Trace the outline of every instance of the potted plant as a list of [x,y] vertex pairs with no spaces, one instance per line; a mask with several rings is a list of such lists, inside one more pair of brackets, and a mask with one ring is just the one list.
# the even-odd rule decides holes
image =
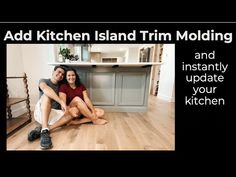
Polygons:
[[70,49],[69,48],[65,48],[61,49],[60,47],[59,54],[60,55],[62,56],[64,60],[67,59],[71,58],[70,57]]

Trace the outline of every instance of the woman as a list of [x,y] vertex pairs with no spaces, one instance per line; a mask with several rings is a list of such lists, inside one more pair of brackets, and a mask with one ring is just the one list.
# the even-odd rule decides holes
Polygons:
[[107,120],[100,118],[104,115],[104,111],[103,109],[95,108],[94,107],[91,101],[88,96],[88,94],[85,87],[80,81],[79,77],[75,70],[73,68],[69,68],[66,72],[66,83],[61,85],[59,89],[59,96],[71,109],[70,113],[71,113],[73,117],[77,118],[68,123],[71,124],[80,124],[88,122],[92,122],[99,125],[106,124]]

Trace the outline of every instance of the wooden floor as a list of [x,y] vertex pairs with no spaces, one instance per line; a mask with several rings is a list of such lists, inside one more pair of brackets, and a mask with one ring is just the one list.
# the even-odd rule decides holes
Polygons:
[[[81,125],[64,126],[55,130],[50,134],[52,138],[53,146],[52,150],[175,150],[175,107],[174,103],[171,103],[160,100],[153,96],[149,96],[149,110],[145,113],[117,113],[107,112],[104,117],[110,122],[105,125],[94,125],[90,123]],[[33,142],[28,142],[27,137],[28,132],[34,128],[35,128],[36,123],[32,122],[11,136],[7,140],[7,150],[41,150],[39,138]]]

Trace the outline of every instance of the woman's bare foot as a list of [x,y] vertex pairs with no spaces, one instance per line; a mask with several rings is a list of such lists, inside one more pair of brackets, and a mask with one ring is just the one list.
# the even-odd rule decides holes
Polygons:
[[98,118],[98,119],[91,121],[94,123],[92,124],[99,125],[103,125],[109,122],[107,120]]

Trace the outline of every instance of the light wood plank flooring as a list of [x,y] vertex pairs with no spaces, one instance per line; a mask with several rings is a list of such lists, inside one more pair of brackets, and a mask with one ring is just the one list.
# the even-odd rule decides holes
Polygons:
[[[175,107],[174,103],[171,103],[160,100],[153,96],[149,96],[149,110],[145,113],[117,113],[107,112],[104,117],[110,122],[105,125],[94,125],[90,123],[81,125],[64,126],[53,131],[51,134],[53,144],[53,148],[50,150],[175,150]],[[28,132],[35,127],[36,123],[32,122],[7,139],[7,150],[40,150],[39,139],[38,139],[33,142],[28,142],[27,137]]]

